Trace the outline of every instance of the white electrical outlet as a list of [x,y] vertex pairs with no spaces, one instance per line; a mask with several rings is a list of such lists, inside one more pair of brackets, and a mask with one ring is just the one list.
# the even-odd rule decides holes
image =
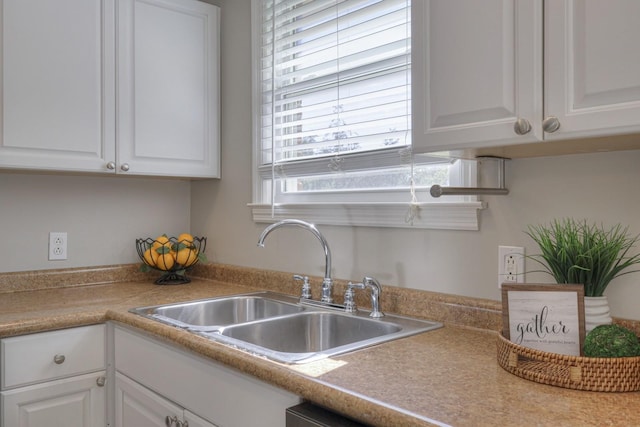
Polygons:
[[49,260],[67,260],[67,232],[49,232]]
[[498,286],[500,289],[503,283],[525,283],[525,252],[523,247],[503,246],[499,246],[498,249]]

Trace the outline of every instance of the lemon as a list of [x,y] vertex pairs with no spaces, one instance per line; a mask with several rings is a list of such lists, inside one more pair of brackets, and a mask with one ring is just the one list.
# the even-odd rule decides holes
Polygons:
[[175,255],[175,259],[178,264],[185,266],[189,260],[191,256],[191,250],[187,248],[178,251]]
[[152,248],[157,250],[157,249],[165,246],[169,247],[170,246],[170,242],[168,237],[164,234],[161,236],[157,237],[154,241],[152,245]]
[[198,250],[194,249],[185,248],[180,250],[176,254],[176,262],[181,265],[185,267],[185,268],[194,264],[198,259]]
[[156,266],[156,263],[159,256],[158,252],[149,248],[144,252],[143,256],[144,260],[148,265],[152,266]]
[[186,247],[191,247],[193,246],[194,238],[191,234],[187,233],[183,233],[178,236],[177,241],[179,245],[182,244]]
[[191,249],[192,253],[192,256],[188,259],[188,263],[183,267],[189,267],[195,264],[199,259],[199,254],[197,249]]
[[168,252],[158,254],[158,257],[156,263],[156,267],[162,270],[168,270],[172,269],[175,263],[175,259],[173,255],[170,251],[166,251]]

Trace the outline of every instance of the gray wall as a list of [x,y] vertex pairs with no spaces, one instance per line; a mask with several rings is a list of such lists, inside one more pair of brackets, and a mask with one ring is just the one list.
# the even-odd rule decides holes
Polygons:
[[[321,276],[323,272],[323,255],[316,239],[300,230],[279,230],[270,235],[265,249],[256,248],[256,241],[265,224],[253,224],[248,204],[251,200],[250,15],[249,0],[221,0],[213,2],[222,5],[222,180],[187,181],[158,179],[0,173],[0,272],[138,262],[133,243],[136,237],[189,230],[196,234],[208,236],[207,254],[211,261]],[[543,223],[555,218],[572,216],[610,225],[618,222],[629,226],[633,233],[640,233],[640,151],[515,160],[507,164],[507,182],[512,194],[505,197],[486,197],[489,208],[481,212],[481,230],[476,232],[322,226],[321,230],[329,240],[334,257],[334,277],[359,281],[365,274],[377,277],[385,284],[499,300],[500,296],[497,286],[497,245],[524,245],[530,254],[536,252],[532,242],[523,232],[528,224]],[[640,320],[640,273],[625,276],[615,281],[607,291],[613,315]],[[67,231],[69,235],[69,261],[47,262],[47,236],[49,231]],[[551,282],[551,278],[538,274],[528,274],[527,281]],[[536,268],[528,262],[527,269]]]
[[[190,182],[177,180],[64,175],[48,175],[9,173],[0,173],[0,272],[103,265],[136,262],[135,238],[188,231],[190,227]],[[51,230],[68,232],[68,261],[48,261],[48,234]]]

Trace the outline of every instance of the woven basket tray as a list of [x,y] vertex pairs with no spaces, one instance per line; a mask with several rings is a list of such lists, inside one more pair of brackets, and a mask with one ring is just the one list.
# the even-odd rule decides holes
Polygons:
[[499,365],[512,374],[535,382],[572,389],[605,392],[628,392],[640,390],[640,357],[608,358],[595,358],[564,355],[546,352],[517,345],[513,343],[499,334],[497,344],[497,357]]

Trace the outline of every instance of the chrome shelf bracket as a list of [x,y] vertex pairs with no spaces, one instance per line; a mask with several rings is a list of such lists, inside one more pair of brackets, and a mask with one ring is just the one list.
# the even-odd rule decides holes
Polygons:
[[444,195],[505,195],[509,194],[509,190],[505,187],[505,162],[506,158],[486,156],[488,157],[478,157],[478,159],[490,159],[498,161],[498,181],[499,187],[489,188],[491,187],[443,187],[439,185],[433,185],[430,189],[430,193],[432,197],[437,198]]

